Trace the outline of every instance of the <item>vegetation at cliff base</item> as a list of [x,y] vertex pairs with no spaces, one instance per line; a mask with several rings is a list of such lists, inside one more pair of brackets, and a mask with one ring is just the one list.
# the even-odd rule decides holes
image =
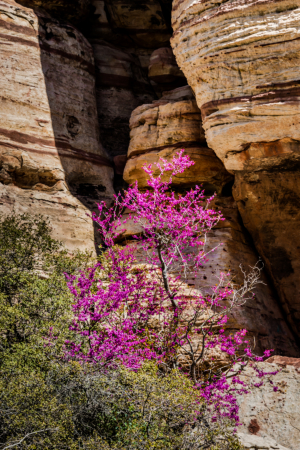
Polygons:
[[[50,450],[84,449],[123,450],[233,450],[241,448],[234,432],[239,422],[237,396],[246,394],[253,386],[238,377],[246,365],[264,359],[255,355],[244,330],[228,334],[226,325],[231,309],[244,304],[259,280],[259,268],[248,274],[242,287],[233,285],[229,274],[221,274],[217,284],[199,292],[184,288],[190,275],[197,276],[197,272],[208,259],[205,247],[206,235],[222,218],[221,213],[208,208],[210,202],[198,187],[178,196],[171,192],[172,177],[193,163],[181,153],[170,163],[163,161],[158,165],[161,175],[154,177],[151,167],[144,168],[149,176],[149,190],[141,194],[136,186],[129,187],[122,198],[118,196],[112,209],[99,204],[99,216],[95,216],[103,242],[102,254],[98,259],[87,253],[68,254],[61,244],[51,237],[51,225],[44,217],[13,214],[0,220],[0,450],[13,448],[25,450],[45,449]],[[142,230],[133,243],[116,247],[115,240],[121,233],[126,222],[121,215],[126,207],[132,214],[132,219]],[[163,182],[161,176],[170,170],[170,181]],[[140,251],[144,256],[143,262],[136,258]],[[270,374],[258,372],[259,379]],[[186,252],[185,248],[193,248],[192,252]]]

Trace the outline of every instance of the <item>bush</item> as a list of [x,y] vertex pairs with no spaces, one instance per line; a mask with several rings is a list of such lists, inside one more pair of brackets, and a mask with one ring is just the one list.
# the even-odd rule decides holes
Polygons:
[[[81,364],[64,358],[64,344],[66,339],[76,338],[70,327],[72,315],[72,296],[67,288],[64,273],[76,275],[80,269],[86,270],[91,261],[91,255],[85,254],[68,255],[61,245],[50,237],[50,224],[41,217],[20,216],[12,215],[0,221],[0,412],[0,449],[17,448],[24,450],[44,449],[49,450],[129,450],[196,449],[212,447],[223,449],[235,448],[235,440],[231,436],[230,422],[224,423],[222,430],[219,424],[213,428],[206,426],[206,408],[188,378],[175,369],[163,375],[154,363],[148,362],[135,372],[120,366],[109,369],[96,364]],[[106,257],[104,253],[101,259],[104,266]],[[107,268],[111,267],[108,259]]]

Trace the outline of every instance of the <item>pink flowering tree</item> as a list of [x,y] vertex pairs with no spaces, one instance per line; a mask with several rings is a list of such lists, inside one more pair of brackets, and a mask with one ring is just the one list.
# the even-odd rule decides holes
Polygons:
[[[96,362],[106,367],[122,364],[135,371],[148,359],[154,359],[162,370],[167,371],[178,367],[189,375],[205,400],[212,421],[228,418],[238,423],[237,396],[248,392],[253,386],[242,381],[240,375],[248,363],[254,365],[271,354],[266,350],[264,356],[255,355],[246,336],[246,329],[231,334],[226,328],[228,318],[234,308],[242,306],[253,294],[253,290],[260,281],[260,270],[257,265],[244,275],[244,284],[238,287],[231,281],[229,273],[220,273],[216,285],[197,290],[189,287],[189,279],[197,277],[209,258],[207,246],[208,233],[223,219],[221,212],[213,210],[210,206],[214,197],[206,198],[204,192],[197,186],[183,194],[177,194],[171,190],[172,178],[194,164],[181,150],[170,163],[162,158],[155,166],[157,177],[152,166],[143,167],[149,177],[147,190],[140,192],[137,183],[129,187],[125,194],[116,196],[113,208],[108,209],[104,202],[98,205],[100,214],[92,218],[97,222],[104,245],[105,252],[97,264],[79,277],[69,277],[69,287],[75,299],[72,329],[76,337],[67,343],[68,355],[89,362]],[[138,228],[134,240],[122,247],[116,247],[115,242],[121,238],[130,220]],[[256,369],[259,386],[262,378],[272,376]]]

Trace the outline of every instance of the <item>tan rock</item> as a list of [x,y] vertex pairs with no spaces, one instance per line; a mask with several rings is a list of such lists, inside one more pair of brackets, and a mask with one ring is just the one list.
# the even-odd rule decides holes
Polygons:
[[[188,280],[188,289],[207,290],[216,284],[221,271],[230,271],[233,280],[238,284],[243,283],[243,276],[240,266],[248,273],[257,262],[258,258],[241,222],[237,206],[232,197],[217,197],[212,205],[214,209],[221,210],[226,220],[220,223],[208,236],[206,251],[215,250],[209,254],[209,259],[197,276]],[[228,322],[228,328],[235,331],[243,328],[247,329],[251,340],[256,342],[255,351],[259,353],[266,349],[272,348],[279,354],[288,354],[295,357],[299,355],[299,350],[282,314],[273,291],[268,285],[268,280],[263,272],[260,280],[264,283],[258,285],[255,291],[255,298],[248,300],[245,305],[234,310]],[[125,240],[129,245],[136,246],[132,241],[132,236],[141,233],[141,228],[135,223],[133,218],[129,219],[128,212],[124,214],[127,220],[126,224],[120,227],[125,230],[118,242]],[[144,252],[137,246],[136,254],[140,262],[144,262]],[[187,252],[193,252],[194,248],[188,248]]]
[[[252,389],[248,395],[243,396],[239,399],[240,411],[240,418],[243,425],[238,430],[244,434],[242,441],[246,448],[277,448],[274,443],[280,446],[286,447],[292,450],[299,450],[300,446],[300,430],[299,426],[300,420],[300,370],[288,364],[286,368],[282,368],[274,363],[259,363],[259,368],[267,372],[280,371],[272,379],[273,385],[266,381],[262,387]],[[263,439],[267,443],[271,444],[270,438],[274,439],[273,446],[265,447],[256,445]],[[254,382],[255,380],[253,369],[247,368],[245,376],[249,382],[249,377],[253,377]],[[257,444],[252,446],[244,444],[252,442]],[[273,386],[277,386],[278,390],[274,393]]]
[[[1,1],[0,21],[1,33],[1,52],[0,67],[1,79],[0,122],[0,183],[0,193],[5,192],[10,199],[9,190],[13,190],[14,205],[17,210],[29,203],[23,199],[22,189],[28,191],[34,198],[30,211],[40,213],[38,192],[48,192],[47,199],[52,198],[52,208],[61,210],[56,192],[64,190],[65,205],[85,203],[92,207],[96,201],[102,198],[111,199],[114,192],[112,186],[113,169],[99,140],[95,94],[94,65],[91,46],[83,36],[71,25],[62,25],[49,17],[27,8],[22,8],[12,0]],[[60,239],[64,241],[66,229],[62,227]],[[93,233],[93,225],[89,219],[89,232]],[[90,243],[82,241],[80,245],[89,247]],[[80,201],[73,198],[71,194],[80,197]],[[84,226],[81,220],[75,226]],[[54,210],[50,215],[59,215]],[[22,204],[18,205],[18,195]],[[82,217],[84,208],[80,207]],[[83,191],[90,191],[86,195]]]
[[173,179],[173,185],[182,187],[202,183],[204,188],[210,191],[221,191],[223,186],[231,180],[231,176],[225,171],[221,162],[215,155],[213,151],[206,146],[203,131],[201,125],[201,116],[190,88],[186,86],[165,94],[160,100],[140,107],[133,112],[130,120],[131,138],[128,153],[128,158],[124,173],[125,182],[132,183],[137,179],[141,189],[146,186],[147,174],[142,170],[143,165],[158,162],[160,157],[171,159],[178,150],[183,149],[195,161],[195,165]]
[[300,163],[300,109],[299,85],[300,41],[300,5],[293,0],[283,0],[266,3],[259,1],[223,1],[219,3],[196,0],[173,0],[173,19],[174,35],[171,43],[178,62],[194,92],[202,115],[204,128],[208,144],[223,162],[228,171],[235,174],[235,185],[233,194],[237,202],[244,224],[251,234],[257,249],[263,258],[279,295],[281,303],[295,333],[300,335],[300,294],[299,279],[300,217],[299,213],[300,195],[299,177]]

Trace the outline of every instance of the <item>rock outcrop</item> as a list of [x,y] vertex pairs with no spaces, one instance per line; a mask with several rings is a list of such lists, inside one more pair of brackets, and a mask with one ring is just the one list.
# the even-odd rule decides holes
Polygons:
[[172,5],[172,0],[92,0],[92,5],[94,9],[94,13],[90,18],[92,25],[92,29],[87,31],[94,37],[101,38],[117,46],[124,47],[133,48],[137,47],[141,48],[155,49],[161,47],[168,46],[172,31],[170,18]]
[[223,162],[228,171],[235,174],[235,185],[233,193],[238,205],[244,224],[251,234],[258,251],[262,256],[278,292],[285,312],[295,333],[300,335],[300,291],[299,282],[300,216],[299,212],[300,198],[299,172],[300,168],[299,99],[300,6],[293,0],[282,0],[268,3],[260,1],[223,1],[217,4],[213,2],[204,3],[200,0],[173,0],[173,23],[174,33],[171,43],[179,65],[196,95],[197,102],[202,114],[203,124],[208,144]]
[[174,178],[174,186],[185,187],[201,183],[206,190],[221,192],[223,187],[232,180],[231,176],[224,168],[222,163],[206,145],[204,134],[201,124],[201,115],[190,88],[186,86],[165,93],[160,100],[139,107],[133,111],[130,121],[131,137],[128,153],[128,160],[124,172],[124,180],[129,184],[137,180],[141,189],[147,186],[146,175],[142,168],[145,163],[149,164],[158,161],[160,157],[171,159],[179,149],[185,149],[186,153],[195,161],[195,165]]
[[[137,180],[140,188],[145,189],[147,176],[141,167],[145,164],[150,164],[158,161],[161,156],[169,160],[181,148],[185,149],[187,153],[196,164],[178,176],[174,177],[173,187],[178,190],[197,184],[202,184],[208,194],[217,192],[218,196],[214,201],[214,207],[222,211],[226,221],[219,224],[210,234],[208,241],[208,250],[216,247],[215,251],[211,253],[209,262],[195,279],[190,279],[188,285],[197,288],[214,285],[221,270],[230,270],[237,283],[242,281],[241,264],[246,270],[255,265],[258,259],[256,254],[241,222],[236,203],[231,195],[230,186],[233,180],[213,151],[206,146],[204,135],[202,128],[200,113],[190,88],[186,86],[165,94],[160,100],[137,108],[132,114],[130,122],[131,130],[131,139],[128,152],[128,158],[124,173],[124,180],[131,184]],[[266,348],[275,348],[277,353],[298,356],[298,350],[282,315],[279,307],[272,291],[267,285],[267,281],[263,275],[265,285],[259,285],[254,299],[235,311],[228,326],[233,329],[246,328],[256,340],[259,352]],[[126,223],[126,231],[123,235],[127,240],[139,231],[131,219]],[[192,247],[188,251],[193,252]]]
[[183,73],[179,68],[172,50],[170,47],[165,47],[157,49],[153,52],[150,58],[150,63],[148,73],[149,79],[160,86],[164,91],[170,90],[179,87],[186,85],[186,79]]
[[[254,389],[247,395],[241,397],[239,401],[240,409],[240,418],[243,425],[240,430],[244,435],[241,440],[246,448],[280,448],[282,447],[263,446],[258,446],[259,442],[266,443],[272,438],[278,445],[294,450],[299,450],[300,446],[300,370],[297,366],[300,362],[300,360],[289,361],[293,358],[286,358],[286,365],[282,368],[283,357],[276,357],[270,358],[270,362],[259,363],[259,368],[266,372],[270,372],[279,371],[276,375],[271,378],[273,385],[266,381],[263,386]],[[245,375],[249,381],[249,377],[254,376],[253,369],[247,368]],[[280,365],[276,364],[277,359],[281,361]],[[277,390],[272,390],[276,386]],[[256,445],[250,445],[252,443]]]
[[41,13],[22,7],[12,0],[1,1],[0,20],[1,58],[0,62],[1,86],[0,115],[1,119],[0,138],[0,211],[29,211],[33,214],[47,211],[57,235],[62,240],[67,240],[70,248],[93,248],[93,226],[91,220],[86,218],[86,213],[100,199],[111,200],[113,193],[112,181],[113,170],[99,139],[95,90],[94,64],[91,46],[83,36],[72,25],[62,25],[45,13]]

